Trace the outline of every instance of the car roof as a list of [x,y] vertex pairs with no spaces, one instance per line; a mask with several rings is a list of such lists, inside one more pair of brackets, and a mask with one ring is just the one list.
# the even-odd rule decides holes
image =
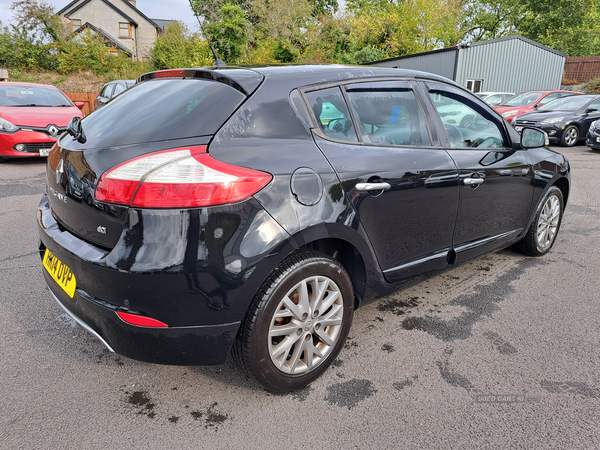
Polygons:
[[289,80],[291,86],[299,87],[361,79],[395,77],[420,78],[452,84],[462,89],[467,89],[452,81],[438,75],[413,70],[370,66],[328,65],[275,65],[273,66],[257,66],[243,67],[239,66],[217,67],[204,67],[184,69],[170,69],[143,74],[138,78],[138,82],[146,81],[159,78],[180,77],[190,78],[189,77],[209,79],[225,83],[249,95],[266,79]]

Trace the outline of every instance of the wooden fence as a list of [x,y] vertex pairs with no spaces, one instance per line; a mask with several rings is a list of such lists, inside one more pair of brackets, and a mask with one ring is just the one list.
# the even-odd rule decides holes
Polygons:
[[88,115],[90,113],[94,110],[94,101],[98,95],[93,93],[71,93],[67,92],[65,93],[73,102],[77,101],[86,103],[82,111],[84,115]]
[[576,81],[580,83],[584,83],[596,78],[600,77],[600,56],[591,56],[589,57],[570,57],[566,59],[563,78],[570,81]]

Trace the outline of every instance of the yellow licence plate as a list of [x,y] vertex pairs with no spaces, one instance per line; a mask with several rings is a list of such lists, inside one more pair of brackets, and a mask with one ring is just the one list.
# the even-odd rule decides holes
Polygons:
[[74,297],[76,286],[76,279],[70,268],[62,262],[47,249],[46,249],[43,261],[43,265],[50,275],[67,294],[72,298]]

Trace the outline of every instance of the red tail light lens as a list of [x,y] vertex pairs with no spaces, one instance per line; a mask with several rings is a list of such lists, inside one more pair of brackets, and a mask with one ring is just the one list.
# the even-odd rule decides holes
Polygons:
[[117,315],[124,321],[127,323],[138,326],[156,328],[161,328],[168,327],[168,325],[156,319],[150,317],[144,316],[137,314],[133,314],[120,311],[117,311]]
[[147,208],[178,208],[210,206],[237,202],[247,198],[264,188],[273,179],[270,174],[217,161],[206,152],[207,146],[180,148],[145,155],[125,162],[108,171],[101,177],[96,190],[96,199],[103,202]]

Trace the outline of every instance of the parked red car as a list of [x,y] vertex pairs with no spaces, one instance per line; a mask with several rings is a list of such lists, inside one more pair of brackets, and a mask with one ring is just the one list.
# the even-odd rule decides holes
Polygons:
[[82,101],[74,103],[61,91],[54,86],[34,83],[2,82],[0,86],[0,162],[4,162],[10,158],[37,157],[46,157],[59,136],[64,132],[70,119],[76,116],[82,118],[83,114],[80,109],[85,105]]
[[552,91],[526,91],[520,92],[511,97],[498,105],[492,106],[510,123],[512,123],[515,117],[534,110],[543,105],[555,99],[571,95],[583,94],[581,92],[558,90]]

